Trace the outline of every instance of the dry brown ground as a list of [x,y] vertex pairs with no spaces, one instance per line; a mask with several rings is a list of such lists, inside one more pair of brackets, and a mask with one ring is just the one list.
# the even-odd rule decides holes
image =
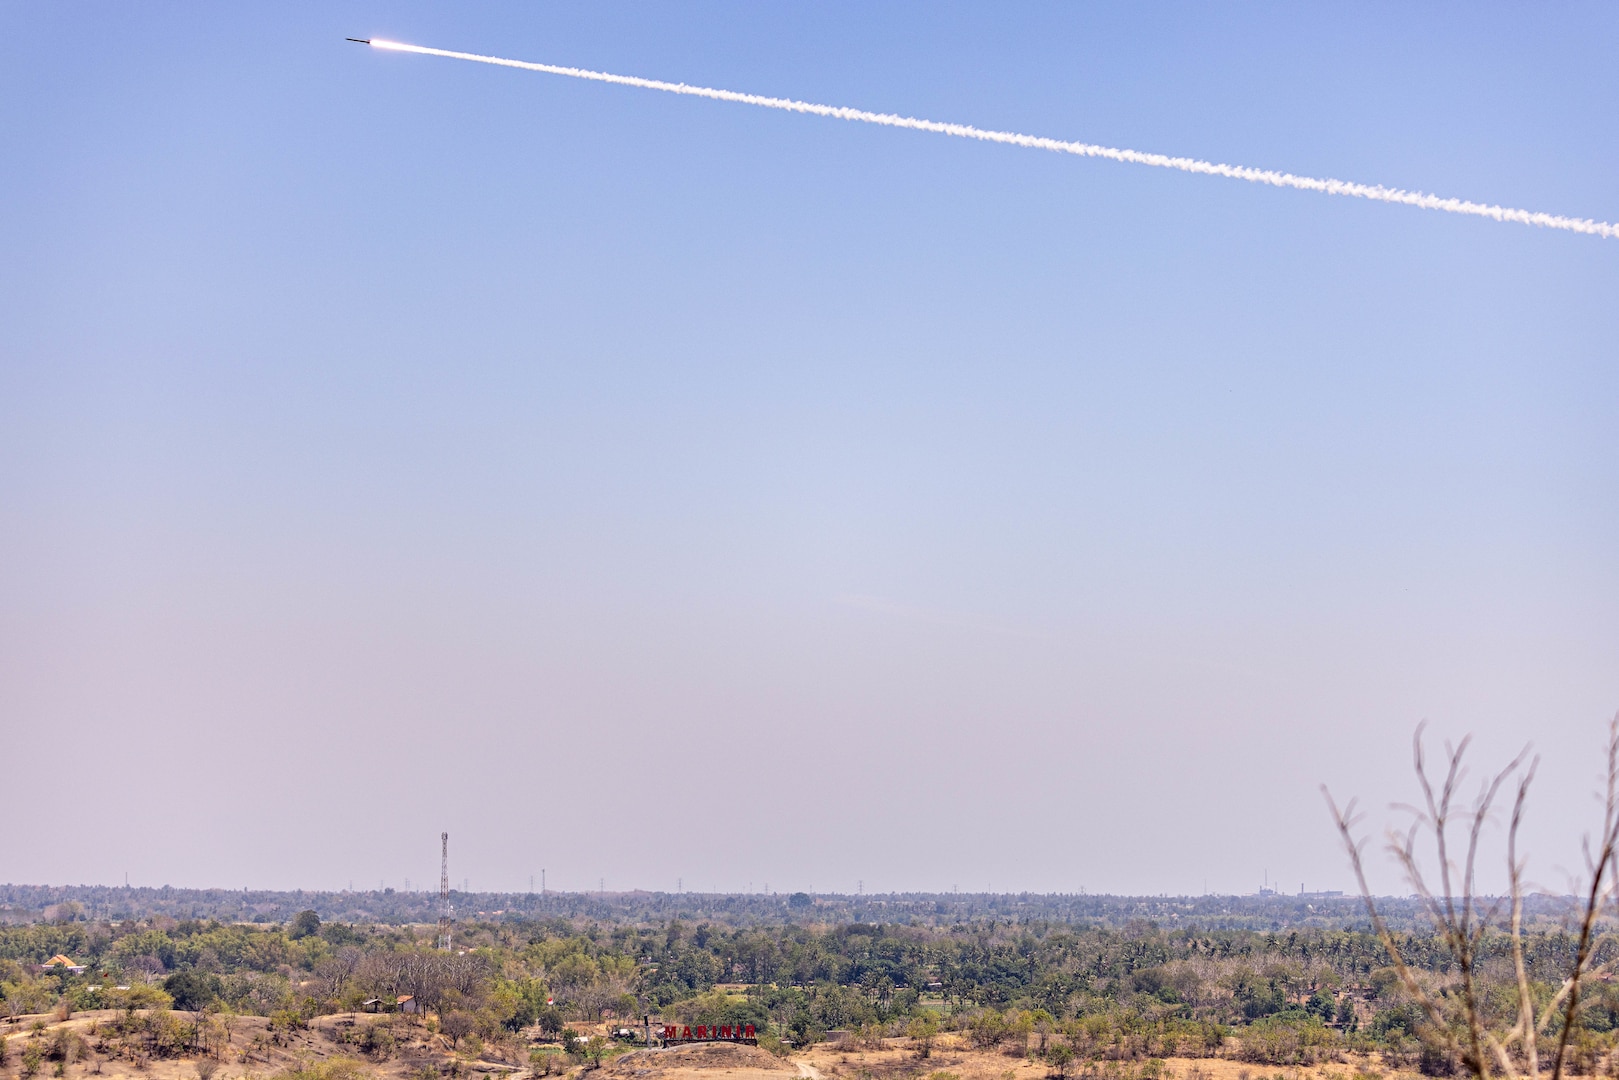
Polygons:
[[[305,1030],[271,1033],[266,1017],[236,1016],[228,1018],[229,1044],[218,1056],[219,1064],[214,1080],[257,1078],[336,1057],[356,1058],[381,1080],[398,1080],[418,1074],[425,1067],[439,1068],[456,1059],[447,1039],[430,1033],[425,1025],[397,1023],[397,1018],[360,1013],[316,1017]],[[129,1058],[95,1050],[101,1032],[120,1015],[114,1010],[78,1013],[62,1023],[48,1015],[19,1017],[0,1026],[7,1047],[0,1077],[20,1077],[22,1046],[38,1029],[45,1040],[62,1028],[79,1034],[89,1046],[83,1058],[67,1066],[60,1075],[67,1080],[197,1080],[199,1055],[152,1059],[139,1063]],[[389,1021],[398,1041],[385,1060],[371,1060],[342,1038],[363,1024]],[[490,1060],[461,1060],[464,1073],[516,1072],[522,1062],[501,1060],[492,1052]],[[35,1080],[56,1080],[56,1063],[46,1062]]]
[[[824,1080],[1047,1080],[1051,1073],[1043,1061],[975,1049],[958,1035],[940,1035],[929,1058],[920,1061],[904,1039],[888,1040],[885,1049],[844,1050],[833,1044],[818,1044],[795,1058]],[[1221,1058],[1165,1059],[1162,1080],[1368,1080],[1374,1075],[1386,1080],[1430,1080],[1416,1073],[1388,1068],[1374,1057],[1348,1055],[1343,1061],[1308,1067],[1265,1066]],[[1069,1069],[1069,1080],[1084,1080],[1091,1065],[1076,1060]],[[1121,1070],[1099,1062],[1097,1080],[1120,1077]],[[1123,1063],[1123,1075],[1139,1077],[1139,1064]]]
[[[880,1049],[820,1044],[784,1060],[759,1048],[727,1044],[697,1044],[662,1050],[635,1050],[610,1059],[599,1072],[600,1080],[1048,1080],[1045,1063],[972,1048],[957,1036],[940,1036],[928,1058],[920,1060],[907,1039],[888,1040]],[[213,1080],[263,1080],[278,1072],[341,1056],[359,1059],[377,1080],[417,1080],[426,1068],[442,1072],[455,1061],[462,1076],[534,1080],[526,1066],[527,1047],[492,1048],[476,1061],[456,1056],[443,1037],[430,1034],[426,1026],[368,1014],[342,1014],[315,1018],[307,1030],[280,1033],[274,1042],[265,1017],[230,1017],[230,1043]],[[1425,1080],[1415,1074],[1385,1068],[1375,1059],[1361,1058],[1307,1068],[1261,1066],[1224,1059],[1167,1059],[1162,1080],[1370,1080],[1369,1073],[1387,1080]],[[62,1080],[198,1080],[197,1057],[154,1059],[142,1065],[92,1050],[86,1058],[65,1067]],[[61,1023],[48,1016],[27,1016],[0,1022],[0,1038],[7,1043],[0,1080],[20,1078],[21,1045],[42,1022],[44,1039],[62,1027],[76,1032],[94,1046],[98,1029],[116,1019],[117,1012],[83,1012]],[[399,1040],[385,1060],[370,1061],[342,1039],[363,1024],[389,1022]],[[55,1080],[55,1064],[47,1061],[36,1080]],[[1071,1080],[1082,1080],[1087,1066],[1077,1061],[1069,1073]],[[564,1080],[585,1080],[577,1065]],[[1100,1080],[1121,1080],[1105,1068]],[[605,1034],[605,1026],[579,1028]]]
[[801,1075],[793,1063],[753,1046],[711,1043],[680,1046],[667,1049],[637,1050],[618,1057],[603,1067],[604,1080],[694,1080],[699,1077],[729,1080],[778,1080]]

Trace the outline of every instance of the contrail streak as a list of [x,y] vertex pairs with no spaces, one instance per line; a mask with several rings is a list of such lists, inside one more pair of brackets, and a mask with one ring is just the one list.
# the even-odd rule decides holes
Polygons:
[[995,130],[882,113],[643,78],[371,39],[367,43],[375,48],[455,59],[774,109],[1005,144],[1215,176],[1268,185],[1385,202],[1609,238],[1619,238],[1619,226],[1609,223],[1487,204],[1376,185],[1304,176],[1281,172]]

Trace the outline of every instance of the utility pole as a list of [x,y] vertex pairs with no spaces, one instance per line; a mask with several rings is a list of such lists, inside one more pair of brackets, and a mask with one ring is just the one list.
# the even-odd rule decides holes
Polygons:
[[451,918],[450,885],[448,873],[448,833],[444,832],[441,836],[442,853],[441,858],[440,906],[438,929],[438,948],[447,951],[451,949]]

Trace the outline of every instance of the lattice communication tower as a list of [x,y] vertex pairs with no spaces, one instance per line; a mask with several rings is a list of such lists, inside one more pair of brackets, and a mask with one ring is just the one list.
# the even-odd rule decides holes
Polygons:
[[451,949],[451,919],[452,911],[450,899],[450,887],[448,869],[448,832],[441,834],[441,871],[438,934],[438,947],[446,951]]

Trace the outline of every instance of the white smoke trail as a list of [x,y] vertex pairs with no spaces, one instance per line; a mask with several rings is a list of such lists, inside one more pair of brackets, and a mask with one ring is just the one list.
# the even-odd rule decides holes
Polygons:
[[901,116],[622,75],[459,52],[374,39],[368,43],[382,49],[456,59],[807,114],[1151,166],[1341,196],[1355,197],[1609,238],[1619,238],[1619,226],[1609,223],[1492,205],[1375,185],[1309,177],[1274,171],[1007,132]]

